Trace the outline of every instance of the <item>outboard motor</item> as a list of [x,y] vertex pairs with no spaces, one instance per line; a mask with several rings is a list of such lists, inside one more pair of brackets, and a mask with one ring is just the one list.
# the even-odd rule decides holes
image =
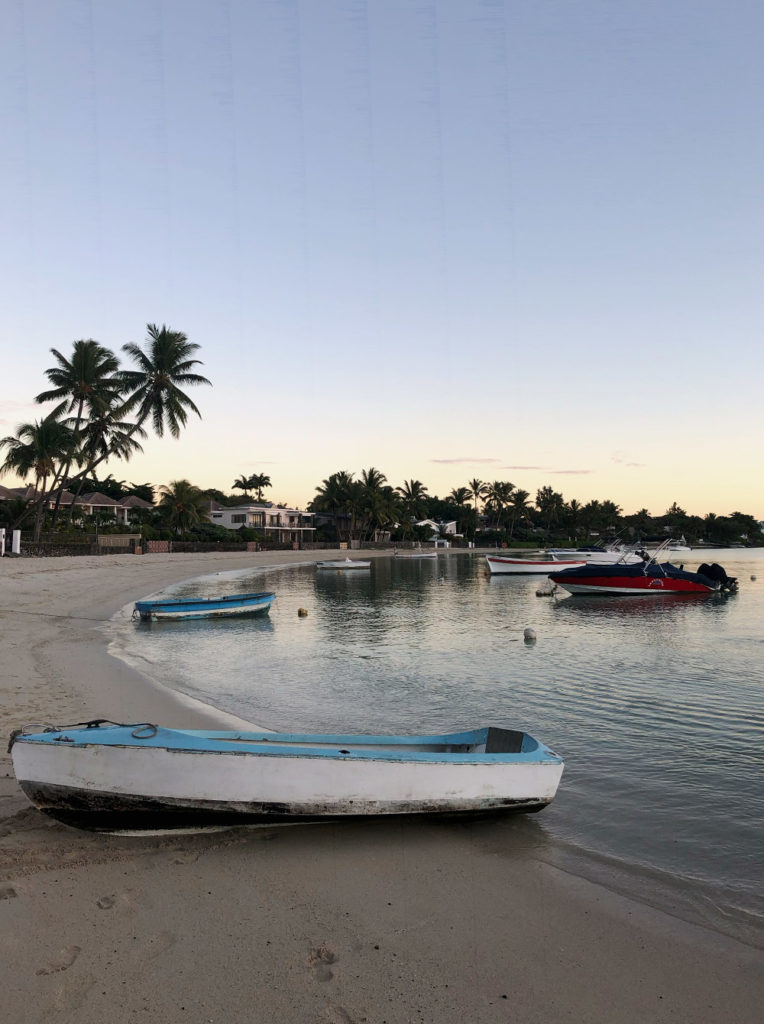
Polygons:
[[702,563],[698,568],[697,572],[720,584],[721,591],[731,591],[737,589],[737,578],[729,577],[723,567],[716,563]]

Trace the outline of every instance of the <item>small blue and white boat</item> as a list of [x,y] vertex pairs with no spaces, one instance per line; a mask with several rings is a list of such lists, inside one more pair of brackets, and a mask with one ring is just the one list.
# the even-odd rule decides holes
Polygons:
[[134,615],[139,616],[141,620],[202,618],[222,616],[247,616],[267,614],[275,597],[273,592],[235,594],[206,598],[198,597],[139,601],[135,603]]
[[563,759],[526,732],[492,727],[441,735],[386,736],[173,730],[150,724],[124,725],[98,720],[63,729],[51,728],[31,733],[16,729],[10,743],[15,775],[23,791],[36,807],[68,825],[107,832],[154,832],[175,829],[357,818],[368,816],[541,811],[555,796],[563,770]]

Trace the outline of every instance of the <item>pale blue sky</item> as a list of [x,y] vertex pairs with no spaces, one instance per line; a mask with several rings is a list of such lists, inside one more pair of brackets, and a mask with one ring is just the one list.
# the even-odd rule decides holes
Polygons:
[[108,466],[119,479],[164,483],[179,477],[227,490],[240,473],[267,472],[274,482],[269,497],[303,506],[330,472],[377,466],[395,485],[413,476],[441,495],[473,478],[508,480],[532,492],[547,483],[580,500],[613,498],[629,513],[643,506],[658,514],[675,500],[693,512],[741,510],[764,516],[761,475],[764,279],[764,6],[752,0],[301,0],[0,0],[1,355],[0,435],[43,411],[29,400],[44,387],[50,349],[90,336],[111,347],[143,339],[146,321],[167,323],[195,340],[214,388],[193,392],[204,416],[177,441],[150,442],[133,463]]

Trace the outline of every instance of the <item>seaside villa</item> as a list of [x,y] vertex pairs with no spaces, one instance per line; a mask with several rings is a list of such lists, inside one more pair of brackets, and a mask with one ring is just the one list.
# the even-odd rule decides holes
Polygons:
[[243,527],[256,530],[280,544],[311,542],[315,533],[314,514],[297,509],[275,506],[269,503],[243,504],[235,507],[223,506],[216,502],[212,501],[209,508],[210,523],[235,531]]

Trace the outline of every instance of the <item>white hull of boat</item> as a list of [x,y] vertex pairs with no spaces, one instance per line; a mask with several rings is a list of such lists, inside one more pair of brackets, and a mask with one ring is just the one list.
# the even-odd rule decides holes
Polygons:
[[605,565],[622,564],[627,565],[642,562],[642,557],[631,552],[623,553],[616,551],[593,552],[581,551],[574,549],[550,549],[546,554],[555,556],[561,559],[575,559],[584,564],[600,564]]
[[144,616],[143,618],[160,620],[229,617],[240,617],[252,615],[261,615],[268,611],[271,602],[267,602],[256,607],[252,606],[246,608],[238,607],[228,607],[211,610],[189,611],[185,610],[169,611],[152,611],[150,615]]
[[412,552],[394,552],[394,557],[400,559],[437,559],[438,556],[436,551],[414,551]]
[[345,570],[366,569],[370,568],[371,561],[344,559],[346,560],[338,560],[320,561],[316,563],[316,567],[319,569]]
[[583,566],[586,562],[579,560],[545,559],[516,559],[499,556],[485,556],[487,561],[491,574],[508,574],[517,575],[522,574],[533,575],[546,574],[564,569]]
[[453,753],[446,747],[416,746],[402,739],[400,746],[372,737],[366,744],[338,746],[354,737],[326,737],[327,744],[286,741],[277,733],[249,741],[232,734],[213,733],[205,735],[230,738],[230,743],[215,742],[216,749],[185,749],[162,745],[162,738],[191,737],[195,734],[146,727],[142,727],[148,745],[96,742],[96,735],[106,730],[94,729],[94,743],[74,736],[87,730],[62,731],[60,743],[50,737],[21,737],[12,744],[14,770],[21,787],[37,807],[68,823],[107,831],[184,827],[190,824],[219,825],[340,818],[372,815],[539,810],[554,798],[563,770],[562,760],[529,736],[524,743],[532,748],[515,754]]

